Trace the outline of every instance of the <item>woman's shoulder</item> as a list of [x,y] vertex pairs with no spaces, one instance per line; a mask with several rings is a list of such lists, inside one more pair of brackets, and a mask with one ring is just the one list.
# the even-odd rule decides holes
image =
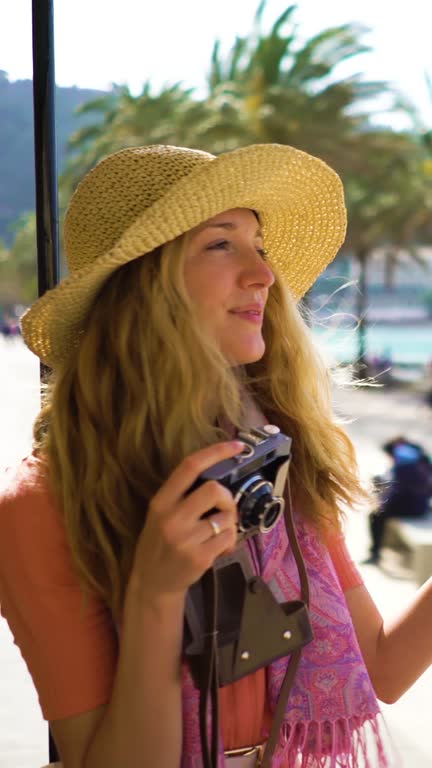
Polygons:
[[46,497],[46,501],[51,500],[51,495],[48,486],[45,461],[36,457],[34,454],[30,454],[15,465],[6,468],[0,475],[0,516],[13,506],[16,512],[19,508],[28,509],[28,505],[33,501],[42,497]]
[[13,498],[24,493],[28,493],[32,489],[39,493],[42,488],[44,483],[45,467],[45,462],[32,453],[22,459],[16,464],[7,467],[0,473],[0,500]]
[[26,541],[34,543],[39,542],[43,548],[43,540],[47,543],[54,537],[63,536],[63,527],[59,510],[48,484],[45,462],[33,455],[29,455],[13,467],[8,468],[2,475],[0,483],[0,550],[4,550],[1,541],[7,549],[13,542],[22,544]]

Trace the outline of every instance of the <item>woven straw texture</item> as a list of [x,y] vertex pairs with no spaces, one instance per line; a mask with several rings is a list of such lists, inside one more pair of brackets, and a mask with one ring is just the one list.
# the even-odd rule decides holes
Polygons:
[[320,160],[288,146],[267,144],[250,146],[215,157],[205,152],[166,146],[128,148],[107,157],[85,176],[73,195],[65,217],[64,238],[69,276],[45,294],[22,317],[23,336],[27,345],[48,367],[55,367],[66,360],[84,328],[89,309],[104,281],[120,266],[151,251],[223,211],[238,207],[250,208],[258,212],[270,263],[275,265],[296,299],[300,298],[335,256],[345,237],[346,219],[342,185],[336,173]]

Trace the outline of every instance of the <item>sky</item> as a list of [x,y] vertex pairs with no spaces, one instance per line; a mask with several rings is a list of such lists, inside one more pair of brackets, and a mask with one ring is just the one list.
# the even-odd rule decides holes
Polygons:
[[[156,89],[166,84],[180,81],[203,92],[213,43],[218,38],[227,50],[237,34],[246,34],[250,29],[258,0],[135,0],[54,0],[55,52],[56,81],[60,85],[108,89],[112,83],[127,83],[135,94],[139,91],[142,83],[149,79]],[[408,5],[387,0],[298,0],[295,16],[299,37],[304,41],[324,28],[345,23],[359,23],[371,30],[360,38],[374,50],[352,61],[340,76],[360,72],[368,79],[389,81],[417,106],[425,126],[432,127],[432,96],[428,92],[425,79],[426,71],[432,77],[430,0],[410,0]],[[0,0],[0,69],[7,72],[10,80],[30,78],[32,74],[31,0]],[[267,0],[266,19],[269,25],[289,5],[289,0]]]

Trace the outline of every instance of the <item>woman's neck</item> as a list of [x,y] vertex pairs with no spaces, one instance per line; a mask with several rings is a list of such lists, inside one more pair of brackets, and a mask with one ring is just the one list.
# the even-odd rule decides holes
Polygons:
[[268,423],[268,421],[258,405],[250,394],[247,394],[245,400],[245,427],[259,427],[264,424]]
[[[244,405],[244,415],[242,425],[245,428],[260,427],[264,424],[268,423],[268,420],[254,400],[250,393],[245,393],[243,401]],[[219,420],[219,425],[229,436],[231,438],[235,437],[235,430],[233,426],[226,417],[221,417]]]

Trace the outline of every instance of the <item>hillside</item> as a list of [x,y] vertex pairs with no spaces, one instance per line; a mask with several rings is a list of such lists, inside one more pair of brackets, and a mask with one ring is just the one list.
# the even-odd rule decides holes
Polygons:
[[[0,238],[9,244],[13,237],[12,225],[22,213],[34,209],[34,164],[33,103],[32,80],[9,82],[7,74],[0,69]],[[55,96],[56,106],[56,124],[57,164],[59,173],[64,165],[66,144],[70,135],[84,124],[84,118],[76,116],[75,110],[81,104],[101,95],[101,91],[85,89],[57,87]]]

